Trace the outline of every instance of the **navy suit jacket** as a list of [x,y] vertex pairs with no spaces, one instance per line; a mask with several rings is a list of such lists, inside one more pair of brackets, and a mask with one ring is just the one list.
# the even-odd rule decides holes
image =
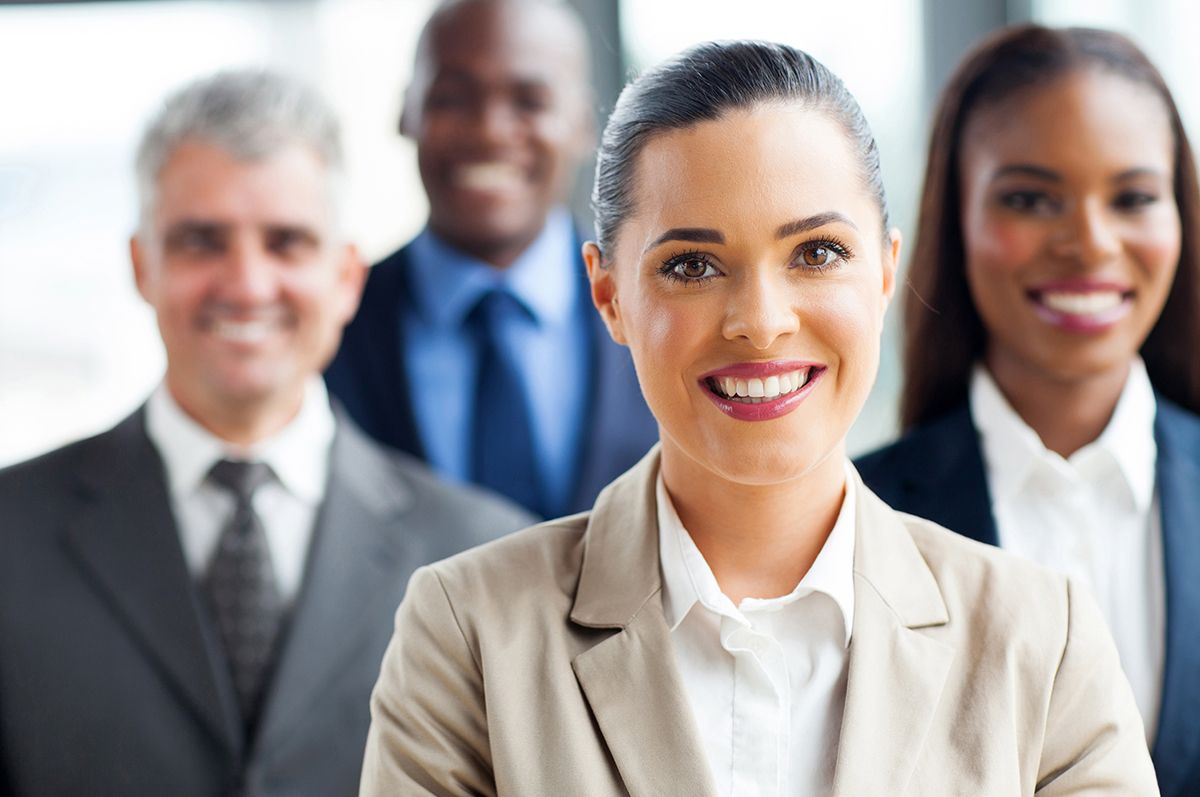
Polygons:
[[256,735],[248,740],[242,731],[231,677],[211,617],[189,573],[173,516],[163,463],[146,433],[141,410],[107,432],[0,471],[0,797],[167,795],[174,797],[330,797],[356,795],[369,722],[369,697],[392,632],[392,617],[414,569],[527,524],[529,516],[478,491],[446,485],[410,458],[376,445],[342,418],[337,422],[325,498],[319,510],[302,585],[291,614]]
[[[1200,794],[1200,418],[1156,395],[1157,490],[1161,507],[1166,597],[1166,650],[1160,716],[1152,753],[1163,797],[1193,797]],[[948,528],[985,543],[999,544],[979,439],[969,408],[965,406],[909,433],[893,444],[863,457],[855,463],[868,486],[895,509],[932,520]]]
[[[416,421],[404,359],[402,314],[413,308],[408,272],[411,254],[406,246],[371,268],[358,313],[345,330],[340,350],[324,375],[330,391],[368,434],[386,444],[428,461]],[[592,306],[581,254],[572,264],[581,279],[578,309],[588,319],[590,371],[584,429],[569,513],[589,509],[602,487],[638,462],[658,437],[657,425],[644,402],[628,350],[612,341],[600,317]]]

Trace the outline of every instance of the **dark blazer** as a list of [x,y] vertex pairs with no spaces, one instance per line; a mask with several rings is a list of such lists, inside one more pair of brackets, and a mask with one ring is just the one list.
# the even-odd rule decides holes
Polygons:
[[526,524],[527,516],[508,505],[440,482],[408,458],[376,446],[342,418],[338,422],[325,501],[320,510],[303,579],[254,741],[243,738],[231,681],[211,620],[187,569],[170,504],[162,461],[144,430],[142,410],[109,431],[0,472],[0,794],[27,797],[128,795],[325,797],[356,794],[369,719],[369,695],[392,630],[392,617],[414,568]]
[[[331,393],[340,400],[356,422],[375,439],[422,459],[427,459],[415,418],[405,366],[402,315],[413,308],[408,276],[410,252],[406,246],[371,268],[358,314],[346,328],[339,351],[325,375]],[[643,400],[628,350],[612,341],[592,304],[581,254],[572,265],[582,281],[577,311],[587,317],[590,336],[590,373],[581,448],[569,513],[590,508],[602,487],[639,461],[658,438],[657,426]]]
[[[1200,794],[1200,418],[1158,395],[1156,399],[1157,490],[1161,507],[1166,589],[1166,650],[1160,715],[1152,753],[1163,797],[1192,797]],[[855,462],[864,480],[881,498],[895,509],[929,519],[975,539],[995,545],[998,541],[978,434],[966,405],[938,420],[909,432],[895,443]]]

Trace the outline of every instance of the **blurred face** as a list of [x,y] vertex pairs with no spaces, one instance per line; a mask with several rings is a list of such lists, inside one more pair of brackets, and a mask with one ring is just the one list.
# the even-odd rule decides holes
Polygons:
[[1085,69],[1025,91],[977,112],[967,125],[960,162],[962,197],[961,213],[969,288],[989,336],[986,357],[989,368],[1008,389],[1017,390],[1031,378],[1071,381],[1112,374],[1121,378],[1160,314],[1173,280],[1180,254],[1180,220],[1173,193],[1174,141],[1165,107],[1153,92],[1120,76]]
[[584,48],[564,12],[540,4],[512,2],[475,2],[451,11],[432,31],[409,91],[401,130],[417,143],[419,170],[430,201],[430,227],[451,244],[498,267],[507,266],[538,236],[552,207],[564,199],[576,164],[592,145]]
[[205,143],[187,142],[175,149],[159,175],[154,215],[132,246],[137,285],[143,297],[154,308],[167,355],[166,385],[185,411],[207,426],[219,418],[275,409],[293,413],[301,403],[305,381],[320,371],[335,350],[342,328],[356,308],[364,270],[352,247],[338,242],[334,226],[328,175],[322,162],[308,148],[296,145],[260,160],[240,161]]
[[652,137],[635,163],[635,211],[623,223],[606,269],[592,244],[586,250],[594,297],[616,340],[629,345],[645,397],[662,430],[663,466],[746,484],[776,484],[820,470],[836,469],[839,486],[844,436],[867,396],[877,368],[883,316],[892,290],[898,235],[883,243],[879,208],[859,177],[860,166],[839,126],[820,112],[775,104],[730,112],[720,119]]

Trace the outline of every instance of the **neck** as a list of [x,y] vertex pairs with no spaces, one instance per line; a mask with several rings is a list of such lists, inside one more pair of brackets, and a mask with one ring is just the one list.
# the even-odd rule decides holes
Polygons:
[[455,249],[499,270],[508,270],[534,242],[541,232],[540,228],[533,236],[501,240],[463,240],[431,219],[429,223],[430,230],[440,239]]
[[1063,378],[1037,369],[1021,368],[998,357],[990,356],[986,358],[987,367],[1001,392],[1024,422],[1034,430],[1047,448],[1066,458],[1101,435],[1111,419],[1129,374],[1129,362],[1122,367],[1075,378]]
[[219,402],[208,401],[203,397],[183,397],[167,383],[168,390],[183,412],[217,438],[240,448],[248,448],[276,434],[287,426],[298,414],[303,402],[303,394],[284,400],[268,400],[252,403],[242,403],[235,407],[225,406]]
[[808,472],[787,482],[768,484],[743,484],[710,472],[664,441],[662,459],[663,480],[681,521],[711,569],[723,593],[737,605],[744,597],[767,598],[789,594],[813,565],[835,523],[845,494],[845,479],[840,448]]

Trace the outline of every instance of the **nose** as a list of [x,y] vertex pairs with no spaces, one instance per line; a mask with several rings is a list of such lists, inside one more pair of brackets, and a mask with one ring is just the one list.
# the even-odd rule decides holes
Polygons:
[[741,340],[748,343],[756,350],[766,350],[781,337],[796,332],[799,328],[799,317],[790,292],[768,269],[760,269],[735,283],[727,307],[722,330],[724,337],[729,340]]
[[518,113],[511,103],[501,98],[491,97],[482,102],[477,110],[475,122],[476,126],[476,131],[482,141],[491,144],[503,144],[508,142],[516,135],[519,124]]
[[228,250],[222,276],[222,291],[227,300],[243,304],[254,304],[272,300],[275,288],[275,265],[269,252],[267,252],[261,242],[249,237],[245,237],[234,242]]
[[1089,199],[1080,203],[1074,212],[1065,221],[1065,226],[1056,250],[1059,255],[1076,259],[1086,266],[1099,265],[1118,255],[1121,248],[1121,242],[1108,210],[1100,199]]

